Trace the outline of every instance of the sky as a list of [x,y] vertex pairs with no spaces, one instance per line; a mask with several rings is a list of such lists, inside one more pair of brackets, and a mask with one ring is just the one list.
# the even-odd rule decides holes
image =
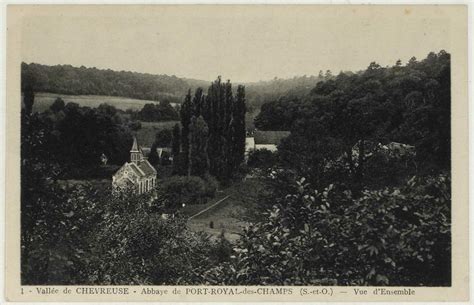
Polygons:
[[317,75],[319,70],[335,72],[364,70],[373,60],[383,66],[392,65],[400,58],[404,64],[413,56],[422,59],[431,51],[449,50],[449,21],[433,7],[394,7],[302,6],[298,7],[280,6],[186,6],[120,7],[114,8],[110,7],[65,7],[39,11],[22,19],[21,61],[51,65],[62,64],[168,75],[206,80],[213,80],[218,75],[236,82],[248,82],[306,75]]

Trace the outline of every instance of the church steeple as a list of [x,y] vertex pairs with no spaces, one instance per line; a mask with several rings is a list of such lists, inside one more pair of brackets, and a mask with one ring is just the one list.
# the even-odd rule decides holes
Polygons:
[[132,147],[130,151],[131,158],[131,162],[138,164],[141,160],[142,162],[143,156],[141,150],[138,145],[136,137],[134,135],[133,139],[133,143]]

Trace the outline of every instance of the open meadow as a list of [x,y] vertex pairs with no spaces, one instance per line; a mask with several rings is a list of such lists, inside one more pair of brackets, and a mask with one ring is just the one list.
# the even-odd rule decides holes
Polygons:
[[[35,93],[35,103],[33,107],[33,112],[42,112],[48,109],[55,100],[59,97],[63,99],[66,104],[71,102],[79,104],[81,106],[85,106],[95,108],[101,104],[106,103],[119,109],[124,111],[128,109],[141,110],[145,104],[159,104],[159,101],[146,100],[142,100],[122,97],[112,96],[90,95],[70,95],[39,92],[41,93]],[[172,103],[173,108],[176,104]]]

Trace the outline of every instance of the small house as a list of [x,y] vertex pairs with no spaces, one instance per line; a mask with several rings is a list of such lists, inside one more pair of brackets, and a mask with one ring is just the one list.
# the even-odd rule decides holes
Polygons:
[[266,149],[273,152],[277,151],[277,146],[280,144],[281,140],[289,136],[291,131],[260,131],[258,130],[253,132],[250,136],[246,137],[246,142],[245,153],[247,157],[251,150],[255,150]]

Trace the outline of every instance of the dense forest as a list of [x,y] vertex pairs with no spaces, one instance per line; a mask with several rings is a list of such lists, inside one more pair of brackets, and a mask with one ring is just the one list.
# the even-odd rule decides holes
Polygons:
[[[119,164],[127,158],[134,126],[123,114],[106,105],[95,109],[59,103],[44,113],[31,113],[35,93],[25,89],[22,116],[22,284],[93,284],[336,285],[427,286],[449,286],[451,282],[451,230],[450,55],[443,50],[420,60],[413,58],[404,65],[398,60],[393,67],[382,67],[373,62],[360,72],[321,75],[310,80],[305,89],[281,88],[275,95],[270,91],[255,120],[256,127],[263,130],[291,130],[290,135],[280,143],[276,152],[261,150],[250,152],[247,163],[243,162],[247,87],[238,86],[234,95],[231,84],[218,78],[206,91],[185,89],[179,116],[181,122],[170,131],[157,134],[156,146],[165,143],[171,147],[173,158],[173,174],[159,183],[156,196],[125,194],[114,196],[90,187],[64,188],[59,181],[66,164],[71,171],[98,162],[98,158],[104,150],[110,155],[111,162]],[[194,204],[211,196],[217,189],[244,179],[264,186],[251,207],[250,223],[232,245],[223,235],[216,239],[190,230],[180,212],[181,203]],[[160,216],[173,207],[176,218],[165,219]]]
[[[399,142],[416,147],[417,160],[428,170],[450,169],[450,55],[442,50],[439,54],[430,53],[425,60],[418,61],[413,57],[404,67],[399,60],[394,67],[384,68],[372,62],[365,71],[349,75],[341,73],[333,79],[319,83],[305,97],[284,96],[279,99],[262,105],[261,111],[255,120],[256,127],[265,130],[292,130],[291,136],[282,144],[281,151],[288,160],[303,159],[305,163],[301,168],[306,167],[309,160],[315,164],[322,164],[321,160],[337,159],[344,153],[353,173],[359,179],[364,175],[364,163],[354,166],[351,160],[353,147],[357,144],[359,157],[370,152],[370,147],[377,143]],[[321,174],[321,168],[307,175],[314,177]],[[297,150],[298,156],[290,155]],[[311,165],[312,170],[319,168]]]
[[30,64],[22,63],[21,68],[21,76],[24,81],[23,84],[30,86],[37,92],[47,92],[63,94],[80,95],[95,95],[118,96],[140,99],[173,102],[180,102],[184,92],[189,88],[188,82],[175,76],[159,75],[122,71],[103,70],[95,68],[78,67],[74,67],[70,65],[62,65],[50,66],[32,63]]

